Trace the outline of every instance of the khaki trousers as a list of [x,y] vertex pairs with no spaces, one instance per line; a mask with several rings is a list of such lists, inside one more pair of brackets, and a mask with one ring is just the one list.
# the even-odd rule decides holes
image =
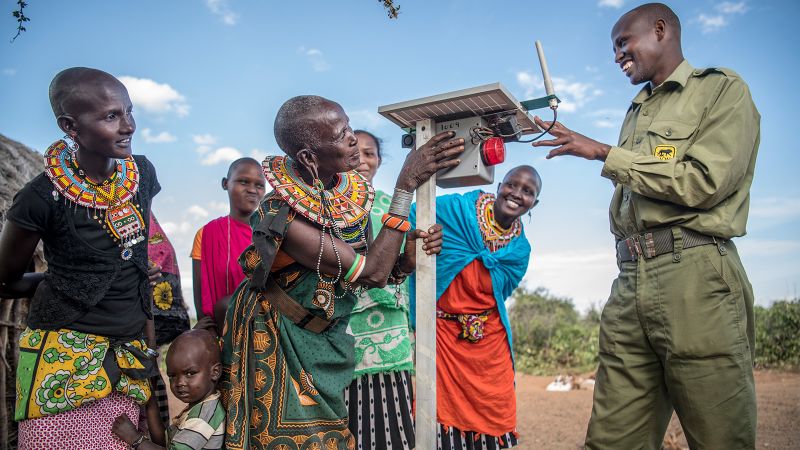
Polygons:
[[756,405],[752,366],[754,345],[753,292],[733,242],[726,242],[676,250],[650,259],[620,263],[620,274],[613,284],[610,297],[602,313],[600,333],[599,361],[592,413],[586,439],[586,449],[660,449],[673,409],[677,413],[691,449],[755,449]]

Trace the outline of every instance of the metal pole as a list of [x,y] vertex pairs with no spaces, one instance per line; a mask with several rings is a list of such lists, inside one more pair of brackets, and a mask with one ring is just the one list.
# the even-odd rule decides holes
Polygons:
[[[417,240],[416,272],[416,437],[416,448],[420,450],[433,450],[437,448],[436,393],[436,257],[426,255],[422,249],[422,241]],[[435,200],[436,194],[436,174],[416,189],[416,228],[426,230],[436,222]],[[435,124],[433,120],[428,119],[416,122],[416,145],[421,146],[432,138]]]

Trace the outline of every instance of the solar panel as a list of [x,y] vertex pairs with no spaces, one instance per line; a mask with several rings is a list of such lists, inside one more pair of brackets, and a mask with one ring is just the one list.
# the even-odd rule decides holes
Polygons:
[[523,135],[541,131],[534,123],[529,115],[522,108],[519,102],[499,83],[493,83],[485,85],[383,106],[379,107],[378,112],[391,121],[402,128],[413,128],[416,122],[425,119],[432,119],[437,122],[441,122],[477,116],[482,116],[503,111],[516,110],[516,115],[519,123],[524,130]]

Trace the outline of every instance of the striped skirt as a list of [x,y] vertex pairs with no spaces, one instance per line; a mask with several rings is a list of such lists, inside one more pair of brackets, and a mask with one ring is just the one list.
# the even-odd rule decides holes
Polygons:
[[358,450],[409,450],[415,448],[414,426],[411,403],[413,395],[410,371],[366,374],[354,380],[345,390],[345,401],[349,415],[349,428],[356,440]]
[[437,450],[498,450],[512,447],[518,444],[516,433],[507,433],[499,437],[489,436],[477,433],[471,431],[463,432],[454,427],[445,427],[439,424],[439,429],[437,433]]

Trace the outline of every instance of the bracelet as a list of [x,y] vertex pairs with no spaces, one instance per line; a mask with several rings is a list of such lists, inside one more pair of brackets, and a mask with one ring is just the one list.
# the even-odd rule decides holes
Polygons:
[[150,441],[150,438],[146,435],[142,434],[138,439],[131,444],[131,448],[135,450],[136,449],[145,441]]
[[393,278],[400,280],[404,280],[411,273],[407,273],[400,269],[400,259],[398,258],[390,273]]
[[394,193],[388,211],[389,214],[405,218],[409,215],[414,194],[401,189],[395,188]]
[[353,263],[345,276],[345,281],[349,283],[353,283],[359,277],[365,266],[366,261],[366,257],[356,253],[354,262]]
[[411,223],[407,220],[403,218],[394,215],[389,213],[383,215],[382,220],[383,227],[387,227],[404,233],[409,231],[411,228]]

